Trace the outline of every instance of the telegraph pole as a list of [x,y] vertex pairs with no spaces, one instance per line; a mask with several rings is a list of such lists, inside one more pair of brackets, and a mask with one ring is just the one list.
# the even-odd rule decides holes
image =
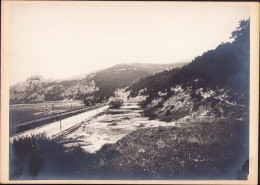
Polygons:
[[60,114],[60,132],[61,130],[61,112]]
[[52,117],[53,119],[54,108],[54,104],[52,104]]

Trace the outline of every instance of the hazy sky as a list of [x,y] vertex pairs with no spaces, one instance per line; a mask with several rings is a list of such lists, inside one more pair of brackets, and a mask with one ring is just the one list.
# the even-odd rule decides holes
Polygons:
[[249,9],[244,7],[191,7],[162,5],[158,6],[152,5],[136,5],[128,6],[120,4],[115,6],[107,5],[76,5],[12,5],[10,11],[10,85],[25,80],[32,75],[39,74],[46,78],[65,78],[88,73],[92,71],[108,67],[120,63],[131,63],[135,62],[148,63],[171,63],[193,58],[210,49],[214,49],[219,43],[229,41],[230,34],[237,27],[240,20],[249,18]]

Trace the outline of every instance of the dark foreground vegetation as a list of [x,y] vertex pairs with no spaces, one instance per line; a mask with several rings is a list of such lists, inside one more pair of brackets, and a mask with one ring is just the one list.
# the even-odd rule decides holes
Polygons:
[[204,122],[196,122],[182,125],[181,127],[164,127],[140,129],[126,136],[114,144],[108,144],[103,146],[99,151],[94,154],[87,153],[82,150],[80,146],[68,148],[65,148],[61,141],[52,140],[43,135],[21,138],[10,144],[10,178],[13,179],[242,179],[247,178],[248,164],[246,162],[248,158],[248,126],[247,122],[237,121],[222,121],[220,120],[212,123]]
[[22,137],[13,141],[13,143],[10,143],[10,179],[63,179],[76,177],[75,172],[76,170],[85,168],[86,163],[83,162],[88,159],[88,155],[79,147],[72,147],[69,151],[60,143],[55,140],[51,140],[49,137],[48,139],[44,133],[39,135],[34,135],[30,137]]

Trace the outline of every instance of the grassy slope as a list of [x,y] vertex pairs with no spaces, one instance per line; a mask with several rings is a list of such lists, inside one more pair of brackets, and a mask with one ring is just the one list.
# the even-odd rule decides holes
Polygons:
[[126,136],[115,144],[104,146],[98,153],[102,156],[99,163],[95,168],[97,173],[104,173],[107,178],[116,178],[153,179],[185,179],[189,178],[194,179],[198,178],[213,179],[223,178],[226,179],[237,179],[237,170],[241,167],[248,157],[248,138],[245,134],[248,130],[246,122],[236,121],[238,122],[226,121],[217,121],[213,123],[204,122],[187,124],[183,127],[164,127],[140,129]]
[[[11,179],[212,179],[236,179],[239,170],[248,158],[248,122],[236,121],[225,121],[220,120],[211,123],[207,122],[196,122],[184,124],[179,127],[169,127],[147,128],[137,130],[127,135],[116,143],[104,145],[99,151],[94,154],[85,153],[80,147],[76,147],[72,148],[68,151],[61,143],[47,138],[43,136],[36,136],[23,138],[15,141],[10,146],[10,175]],[[249,167],[245,166],[245,171]]]

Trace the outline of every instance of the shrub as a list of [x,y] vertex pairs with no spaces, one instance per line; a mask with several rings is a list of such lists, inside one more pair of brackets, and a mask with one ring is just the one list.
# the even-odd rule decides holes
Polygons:
[[109,107],[113,109],[118,109],[122,106],[120,105],[123,105],[124,101],[122,99],[114,98],[116,99],[112,99],[109,103]]
[[190,95],[192,98],[198,100],[196,101],[201,101],[203,98],[200,93],[196,94],[195,92],[191,93]]
[[142,114],[142,116],[150,118],[148,119],[151,120],[156,119],[157,115],[153,112],[157,109],[153,107],[148,107],[150,108],[146,107],[148,108],[144,108]]
[[44,134],[37,135],[33,135],[30,137],[20,137],[14,140],[13,143],[10,143],[10,179],[49,179],[53,178],[54,173],[56,178],[61,178],[71,179],[76,177],[79,178],[83,178],[87,175],[84,173],[77,174],[77,172],[87,168],[92,164],[93,160],[93,155],[88,153],[84,152],[80,146],[71,147],[69,151],[62,143],[55,140],[49,138]]

